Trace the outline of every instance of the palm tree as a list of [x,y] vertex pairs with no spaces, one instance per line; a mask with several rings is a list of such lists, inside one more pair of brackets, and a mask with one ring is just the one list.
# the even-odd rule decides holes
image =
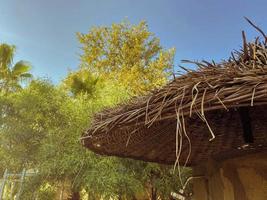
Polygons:
[[21,82],[29,79],[32,78],[32,74],[28,73],[31,68],[31,64],[29,62],[23,61],[22,60],[18,62],[13,65],[13,59],[15,52],[16,48],[14,45],[10,45],[3,43],[4,44],[0,44],[0,91],[8,92],[12,91],[16,91],[16,90],[21,88]]
[[74,72],[70,72],[66,79],[64,81],[64,85],[66,89],[70,91],[72,95],[76,96],[82,94],[86,94],[90,97],[94,97],[97,93],[97,88],[100,83],[101,85],[99,78],[91,73],[85,69],[81,69],[81,70]]

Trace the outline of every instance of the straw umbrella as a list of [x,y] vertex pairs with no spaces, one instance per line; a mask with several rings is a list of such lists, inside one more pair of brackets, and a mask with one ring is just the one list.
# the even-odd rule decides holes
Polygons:
[[[208,199],[253,199],[267,199],[266,193],[263,188],[267,189],[267,81],[267,38],[262,30],[248,20],[250,24],[262,34],[263,40],[258,37],[252,42],[247,43],[244,31],[242,32],[243,46],[241,50],[233,52],[230,58],[220,63],[208,62],[192,62],[198,66],[196,70],[183,68],[186,72],[178,77],[162,88],[153,91],[142,97],[136,97],[130,101],[116,107],[107,109],[96,115],[91,126],[82,137],[83,144],[88,148],[99,154],[116,156],[174,165],[174,167],[191,166],[194,170],[195,184],[194,192],[195,198]],[[255,178],[255,185],[251,186],[247,180]],[[240,176],[245,173],[245,178]],[[256,180],[256,175],[260,174]]]

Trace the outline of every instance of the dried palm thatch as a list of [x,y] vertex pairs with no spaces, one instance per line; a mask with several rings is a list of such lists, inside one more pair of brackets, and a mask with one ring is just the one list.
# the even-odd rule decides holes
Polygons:
[[[84,145],[98,154],[113,155],[169,164],[181,164],[189,166],[195,165],[206,160],[210,157],[219,158],[265,149],[267,144],[267,38],[261,30],[249,21],[263,36],[263,41],[258,36],[253,42],[247,43],[244,31],[242,32],[243,40],[243,45],[242,49],[233,53],[229,59],[218,64],[211,62],[194,62],[197,66],[196,70],[184,69],[187,73],[178,77],[162,88],[154,91],[143,97],[135,98],[126,104],[101,112],[96,115],[90,128],[82,138]],[[246,141],[246,133],[251,129],[253,139]],[[242,148],[247,142],[253,143],[246,148]]]

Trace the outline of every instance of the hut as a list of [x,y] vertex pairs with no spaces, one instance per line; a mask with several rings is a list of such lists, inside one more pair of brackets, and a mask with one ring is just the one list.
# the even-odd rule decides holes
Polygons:
[[259,28],[252,24],[263,36],[263,40],[257,38],[252,42],[247,42],[243,31],[243,46],[241,50],[233,52],[229,59],[219,63],[209,62],[194,62],[197,66],[197,70],[185,69],[186,73],[179,76],[163,87],[153,91],[142,97],[137,97],[126,103],[114,108],[104,110],[96,115],[90,128],[82,137],[83,144],[91,150],[99,154],[104,155],[124,157],[159,163],[170,164],[176,166],[189,166],[193,168],[193,175],[190,179],[193,183],[193,194],[192,199],[199,200],[267,200],[267,37]]

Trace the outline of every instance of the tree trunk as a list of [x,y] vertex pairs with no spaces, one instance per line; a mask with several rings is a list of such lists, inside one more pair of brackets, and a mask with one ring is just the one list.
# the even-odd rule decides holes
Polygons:
[[72,191],[71,198],[70,196],[69,200],[80,200],[80,196],[79,191]]
[[132,200],[137,200],[136,196],[134,194],[132,197]]
[[122,195],[120,193],[118,196],[118,200],[122,200]]
[[151,200],[157,200],[157,191],[153,186],[151,189]]

